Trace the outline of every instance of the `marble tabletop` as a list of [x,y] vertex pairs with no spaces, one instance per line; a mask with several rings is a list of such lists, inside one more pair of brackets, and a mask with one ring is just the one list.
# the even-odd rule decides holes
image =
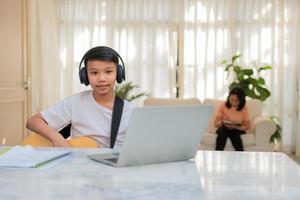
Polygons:
[[72,155],[68,157],[61,162],[48,168],[36,169],[8,169],[0,168],[0,199],[6,200],[15,199],[53,199],[57,200],[64,199],[86,199],[90,200],[95,199],[167,199],[244,199],[300,199],[300,168],[296,163],[283,153],[236,152],[198,151],[194,160],[139,166],[116,168],[88,159],[86,155],[92,153],[103,152],[107,150],[103,149],[72,149]]

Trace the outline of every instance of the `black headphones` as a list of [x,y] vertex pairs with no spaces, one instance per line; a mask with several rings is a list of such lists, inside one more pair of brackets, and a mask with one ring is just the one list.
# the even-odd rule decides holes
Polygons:
[[[111,48],[106,46],[99,46],[91,49],[86,52],[82,58],[79,65],[79,77],[81,84],[87,85],[88,87],[89,83],[86,66],[88,59],[110,60],[116,61],[117,65],[117,75],[116,79],[117,83],[121,83],[125,78],[125,66],[123,61],[121,57],[118,52]],[[119,63],[118,59],[120,59],[122,64],[123,65],[117,64]],[[85,66],[81,68],[83,61]]]

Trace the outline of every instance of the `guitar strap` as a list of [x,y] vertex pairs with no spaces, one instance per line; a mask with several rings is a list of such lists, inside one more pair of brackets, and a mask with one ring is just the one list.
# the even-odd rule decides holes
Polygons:
[[124,100],[117,96],[115,96],[114,104],[113,109],[112,116],[111,127],[110,148],[113,148],[116,140],[119,128],[122,115],[123,111],[124,104]]

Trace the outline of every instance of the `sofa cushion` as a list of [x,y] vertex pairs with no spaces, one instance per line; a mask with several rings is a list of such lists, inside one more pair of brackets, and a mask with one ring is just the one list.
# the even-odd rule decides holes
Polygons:
[[247,103],[248,108],[249,112],[250,121],[254,121],[252,120],[257,117],[262,115],[262,112],[263,106],[262,102],[256,99],[250,99],[252,100],[248,100]]
[[[205,146],[212,146],[214,148],[216,144],[216,140],[217,134],[215,133],[205,133],[202,139],[202,140],[201,144]],[[248,134],[242,134],[241,136],[243,143],[243,145],[244,147],[251,146],[255,145],[255,134],[251,133],[246,133]],[[229,138],[228,137],[226,144],[226,146],[229,146],[233,148]]]

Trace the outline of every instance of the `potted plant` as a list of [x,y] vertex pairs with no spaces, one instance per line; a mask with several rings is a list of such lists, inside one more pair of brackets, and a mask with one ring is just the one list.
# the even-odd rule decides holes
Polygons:
[[244,91],[246,95],[247,96],[253,99],[258,99],[262,101],[264,101],[270,96],[271,92],[267,89],[264,78],[260,76],[260,72],[264,71],[265,70],[270,70],[273,68],[269,65],[250,67],[246,68],[239,65],[235,62],[242,56],[240,55],[234,55],[232,58],[230,63],[228,63],[228,60],[224,60],[221,64],[225,65],[225,70],[227,73],[227,78],[232,71],[235,75],[234,79],[229,86],[229,90],[237,86],[241,87]]
[[[273,68],[269,65],[265,65],[261,66],[254,65],[253,67],[243,67],[236,63],[241,56],[240,54],[232,56],[231,61],[227,60],[224,60],[220,63],[225,66],[225,70],[227,73],[227,79],[229,76],[229,74],[233,74],[234,76],[232,81],[229,86],[230,90],[235,87],[239,87],[243,89],[247,97],[253,99],[257,99],[261,101],[265,101],[266,99],[270,97],[271,93],[267,88],[264,78],[261,76],[261,72],[266,70],[270,70]],[[276,129],[275,133],[271,136],[270,141],[272,143],[277,143],[281,138],[281,127],[279,123],[278,117],[272,116],[270,118],[276,125]]]
[[116,95],[125,100],[130,101],[134,100],[143,96],[149,96],[144,92],[139,93],[135,94],[132,94],[133,90],[134,89],[139,87],[138,85],[134,85],[132,81],[126,81],[121,84],[116,85],[115,88]]
[[272,121],[276,124],[276,130],[272,136],[271,137],[269,142],[271,143],[275,143],[275,144],[280,141],[281,137],[281,133],[282,129],[279,123],[279,121],[278,117],[274,116],[272,116],[270,117]]

